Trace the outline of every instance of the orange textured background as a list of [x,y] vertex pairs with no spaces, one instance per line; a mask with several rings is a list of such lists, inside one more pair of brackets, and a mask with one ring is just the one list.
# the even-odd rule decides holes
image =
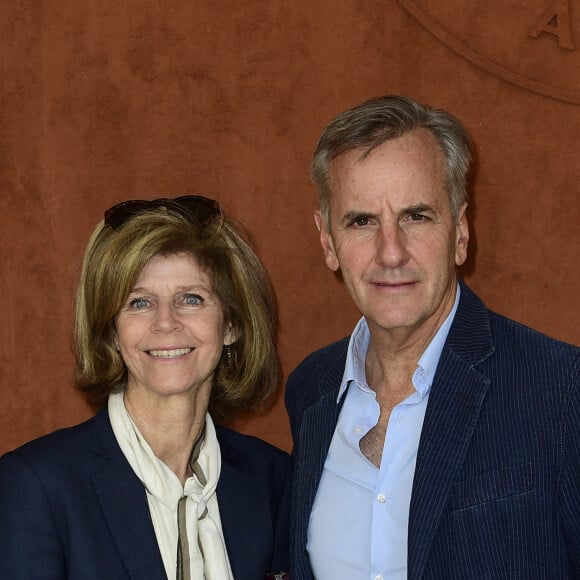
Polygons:
[[[349,333],[358,316],[339,280],[324,265],[312,217],[317,198],[307,172],[311,154],[322,128],[340,111],[370,97],[398,92],[455,112],[473,134],[476,157],[470,212],[472,238],[465,278],[493,309],[561,339],[580,344],[579,293],[580,105],[530,91],[484,69],[441,41],[396,0],[342,1],[125,0],[22,0],[2,3],[0,15],[0,291],[4,321],[0,326],[0,453],[43,433],[84,420],[91,412],[71,387],[72,359],[70,348],[73,296],[82,251],[103,210],[120,200],[192,193],[213,196],[246,227],[271,276],[279,307],[279,347],[284,377],[308,352]],[[237,427],[290,450],[291,440],[281,396],[266,413],[237,421]],[[519,43],[506,43],[512,63],[534,46],[571,75],[579,75],[575,51],[562,52],[553,34],[530,39],[524,32]],[[454,22],[467,39],[474,28],[482,33],[494,26],[459,10]],[[511,5],[502,8],[493,43],[514,34],[507,24],[521,21]],[[530,21],[549,4],[539,0],[530,3]],[[572,25],[580,41],[580,27]]]

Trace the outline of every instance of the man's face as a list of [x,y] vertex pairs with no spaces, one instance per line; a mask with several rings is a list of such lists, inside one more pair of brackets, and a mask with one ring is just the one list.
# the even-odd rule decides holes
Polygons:
[[407,336],[433,335],[451,309],[455,298],[456,282],[455,266],[463,264],[467,256],[468,230],[465,213],[466,204],[461,207],[456,225],[453,219],[448,195],[444,188],[444,157],[434,137],[427,130],[419,129],[395,140],[384,142],[361,161],[362,148],[342,154],[332,162],[329,173],[331,190],[330,203],[330,227],[328,231],[319,213],[315,216],[327,265],[333,271],[340,269],[347,287],[355,303],[368,322],[371,330],[394,332]]

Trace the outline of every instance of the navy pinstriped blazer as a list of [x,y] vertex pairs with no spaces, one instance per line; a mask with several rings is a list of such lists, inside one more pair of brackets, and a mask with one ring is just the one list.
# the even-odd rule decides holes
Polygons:
[[[55,432],[30,443],[0,458],[0,579],[5,580],[61,580],[68,578],[79,580],[161,580],[167,578],[149,512],[145,491],[118,446],[105,408],[92,419],[76,427]],[[288,570],[288,541],[291,476],[291,462],[288,455],[264,442],[227,429],[217,428],[222,457],[222,468],[217,491],[221,522],[235,580],[263,580],[269,571]]]
[[[434,378],[420,440],[410,508],[408,547],[408,579],[430,579],[580,579],[580,349],[552,339],[488,310],[476,295],[462,283],[460,303]],[[294,440],[295,475],[292,508],[291,558],[293,565],[292,580],[313,579],[306,548],[309,517],[340,409],[336,400],[345,365],[348,338],[312,354],[289,376],[285,398]]]

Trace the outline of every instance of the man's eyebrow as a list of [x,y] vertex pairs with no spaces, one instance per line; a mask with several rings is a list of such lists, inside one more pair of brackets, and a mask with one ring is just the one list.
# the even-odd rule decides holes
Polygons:
[[420,213],[431,212],[435,211],[433,207],[429,205],[425,204],[416,204],[402,209],[401,214],[404,215],[408,215]]

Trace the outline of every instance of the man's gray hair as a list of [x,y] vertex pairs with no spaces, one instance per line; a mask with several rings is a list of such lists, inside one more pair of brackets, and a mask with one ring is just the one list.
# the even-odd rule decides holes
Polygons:
[[362,160],[375,148],[387,141],[399,138],[417,129],[425,129],[431,132],[440,146],[446,160],[445,173],[445,187],[448,192],[453,218],[457,220],[459,210],[467,198],[466,182],[471,160],[469,136],[466,130],[457,118],[445,111],[427,106],[407,97],[395,95],[389,95],[369,100],[338,115],[326,128],[322,134],[316,147],[311,166],[311,175],[318,188],[320,211],[327,227],[330,227],[330,191],[329,168],[332,161],[342,154],[358,148],[363,148]]

